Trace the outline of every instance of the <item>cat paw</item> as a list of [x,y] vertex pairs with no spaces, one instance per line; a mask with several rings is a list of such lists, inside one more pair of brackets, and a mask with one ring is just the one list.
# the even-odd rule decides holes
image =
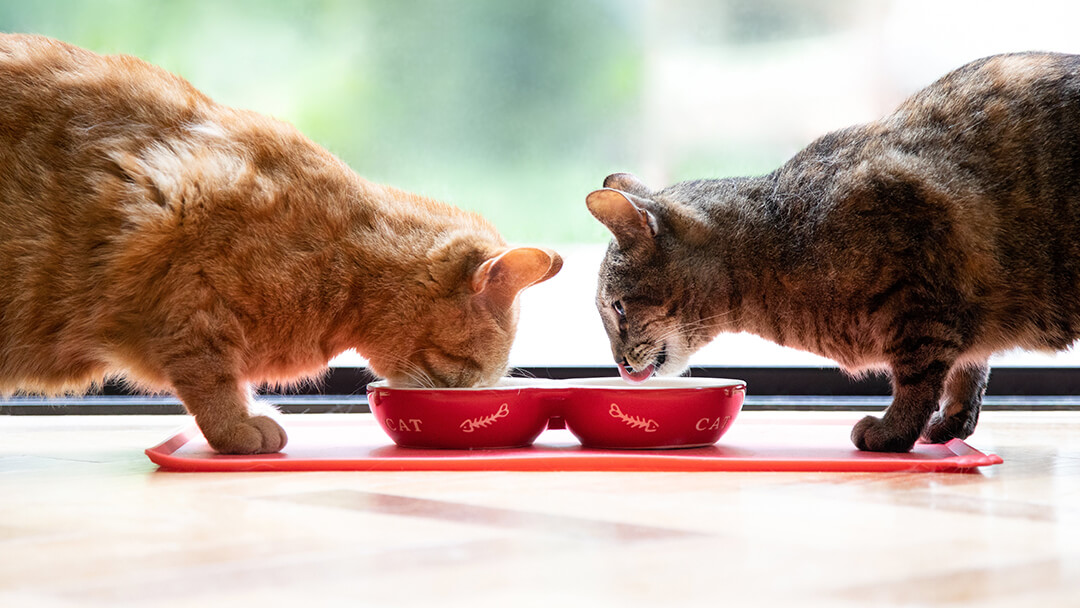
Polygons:
[[945,443],[954,438],[966,439],[974,432],[975,424],[971,417],[963,414],[959,415],[947,416],[940,412],[936,412],[921,435],[923,440],[930,443]]
[[853,427],[850,438],[857,448],[864,451],[883,452],[905,452],[910,451],[915,442],[915,438],[910,438],[905,435],[898,434],[880,419],[872,416],[866,416]]
[[287,435],[280,425],[271,418],[264,416],[254,416],[225,427],[214,432],[204,432],[210,445],[219,453],[241,455],[279,452],[287,444]]

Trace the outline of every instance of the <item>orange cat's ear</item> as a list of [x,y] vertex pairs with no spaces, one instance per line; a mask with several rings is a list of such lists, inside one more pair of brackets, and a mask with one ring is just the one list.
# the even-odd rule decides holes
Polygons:
[[471,286],[475,293],[485,298],[489,303],[504,308],[509,308],[520,291],[529,286],[546,280],[555,275],[562,267],[562,258],[558,253],[546,249],[527,247],[520,247],[507,250],[479,265],[472,275]]
[[612,232],[620,247],[626,248],[638,242],[655,237],[658,230],[657,218],[639,202],[632,201],[633,195],[619,190],[605,188],[588,194],[586,201],[589,211]]

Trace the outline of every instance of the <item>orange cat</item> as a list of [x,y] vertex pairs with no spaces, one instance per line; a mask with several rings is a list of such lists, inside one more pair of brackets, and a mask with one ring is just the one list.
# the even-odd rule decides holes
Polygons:
[[252,412],[252,383],[285,383],[320,372],[334,355],[352,347],[368,359],[374,372],[398,384],[465,387],[493,383],[504,374],[516,326],[518,291],[554,275],[562,265],[557,253],[535,248],[508,248],[493,226],[476,214],[365,180],[286,123],[216,104],[179,77],[132,57],[99,55],[44,37],[0,34],[0,316],[0,393],[81,391],[109,375],[120,375],[142,388],[174,391],[193,415],[210,444],[223,453],[272,453],[285,446],[286,434],[272,418]]

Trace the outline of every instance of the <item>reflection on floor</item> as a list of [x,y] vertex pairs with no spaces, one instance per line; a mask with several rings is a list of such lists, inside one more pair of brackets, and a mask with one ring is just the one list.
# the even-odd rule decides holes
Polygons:
[[[987,412],[970,444],[1005,457],[1005,464],[968,474],[383,472],[182,474],[157,471],[141,452],[189,421],[173,416],[131,417],[94,416],[0,417],[0,606],[186,606],[190,605],[607,606],[781,605],[786,606],[971,605],[985,606],[1076,605],[1080,596],[1080,412]],[[792,421],[804,413],[744,412],[746,419]]]

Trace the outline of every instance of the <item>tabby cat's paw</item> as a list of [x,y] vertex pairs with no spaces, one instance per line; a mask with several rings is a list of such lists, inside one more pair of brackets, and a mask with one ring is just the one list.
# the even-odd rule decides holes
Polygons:
[[278,423],[266,416],[254,416],[212,432],[204,430],[204,434],[211,446],[218,452],[224,454],[254,454],[279,452],[286,445],[287,439],[286,433]]
[[922,434],[923,440],[932,443],[944,443],[954,438],[965,439],[974,432],[975,422],[966,412],[951,416],[947,416],[940,412],[936,412]]
[[915,439],[902,434],[898,434],[880,419],[872,416],[866,416],[853,427],[851,434],[851,439],[858,449],[865,451],[884,452],[908,452],[914,444]]

